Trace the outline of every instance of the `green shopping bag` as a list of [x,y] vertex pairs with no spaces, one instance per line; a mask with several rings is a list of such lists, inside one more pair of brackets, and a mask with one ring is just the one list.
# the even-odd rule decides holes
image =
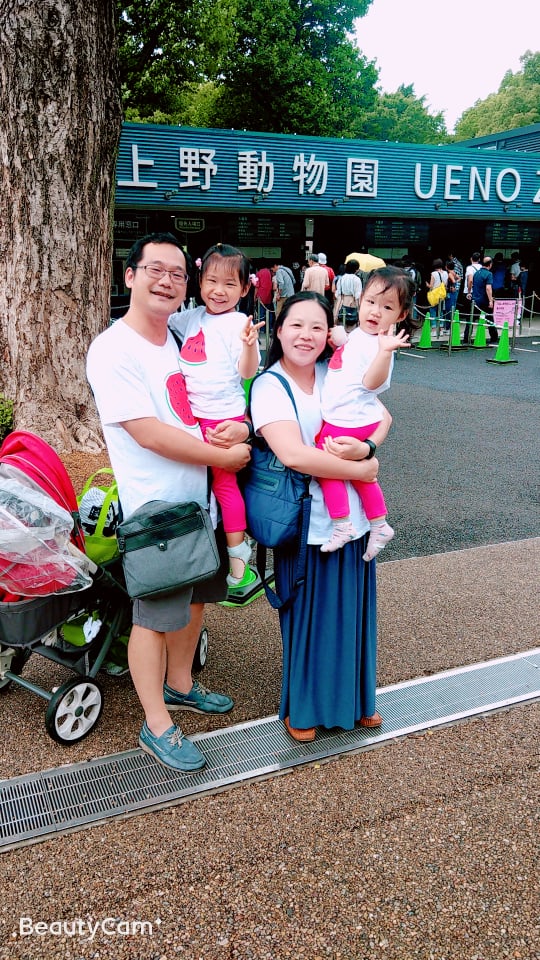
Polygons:
[[[118,545],[116,537],[116,531],[119,515],[117,486],[111,468],[101,468],[88,478],[79,497],[77,498],[81,523],[85,538],[86,554],[96,563],[101,564],[111,560],[118,556]],[[108,479],[109,483],[98,483],[95,478],[103,477]]]

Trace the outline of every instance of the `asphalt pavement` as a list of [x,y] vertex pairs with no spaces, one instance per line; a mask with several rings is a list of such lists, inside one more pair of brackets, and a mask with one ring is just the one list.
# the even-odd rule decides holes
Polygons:
[[495,355],[494,348],[458,350],[436,349],[421,351],[416,347],[401,351],[397,358],[390,390],[381,397],[393,416],[391,433],[379,451],[380,479],[396,537],[381,555],[380,562],[537,536],[540,530],[538,495],[540,448],[538,405],[540,394],[540,327],[529,336],[518,338],[510,357],[518,362],[499,364],[486,361]]

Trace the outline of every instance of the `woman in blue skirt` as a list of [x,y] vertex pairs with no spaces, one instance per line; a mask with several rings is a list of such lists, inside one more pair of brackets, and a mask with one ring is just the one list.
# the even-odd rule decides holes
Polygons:
[[[318,482],[314,478],[309,486],[312,497],[305,580],[289,609],[279,612],[283,646],[283,667],[280,715],[290,735],[297,741],[313,741],[316,727],[352,729],[356,723],[376,728],[382,722],[375,705],[377,628],[375,561],[363,561],[369,525],[356,492],[348,483],[352,523],[359,536],[337,551],[323,554],[319,548],[331,536],[331,523]],[[309,291],[290,296],[276,321],[266,366],[288,380],[296,405],[299,419],[284,387],[276,377],[263,374],[253,383],[251,405],[253,425],[285,465],[316,477],[371,481],[376,478],[378,465],[370,445],[351,437],[328,439],[324,451],[313,445],[322,425],[320,393],[327,367],[329,329],[333,324],[332,311],[324,297]],[[291,594],[296,554],[295,546],[274,551],[276,589],[281,598]],[[392,419],[381,403],[381,422],[374,437],[374,444],[384,441]]]

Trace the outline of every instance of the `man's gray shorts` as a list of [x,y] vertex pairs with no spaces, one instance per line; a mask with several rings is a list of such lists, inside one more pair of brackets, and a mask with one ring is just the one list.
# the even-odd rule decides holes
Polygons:
[[227,586],[226,579],[229,569],[229,565],[225,535],[220,523],[215,532],[221,563],[219,569],[213,578],[180,590],[163,598],[133,600],[132,624],[158,632],[172,632],[186,627],[190,620],[190,603],[214,603],[225,599],[227,595]]

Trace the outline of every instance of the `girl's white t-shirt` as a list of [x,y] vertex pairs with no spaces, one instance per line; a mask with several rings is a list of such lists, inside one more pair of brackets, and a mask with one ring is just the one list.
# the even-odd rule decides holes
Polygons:
[[389,388],[394,361],[394,354],[391,355],[389,374],[384,383],[375,390],[370,390],[363,385],[364,375],[379,352],[378,337],[356,328],[350,334],[344,345],[337,348],[330,361],[328,372],[323,388],[321,409],[324,420],[339,427],[357,427],[377,423],[381,420],[381,408],[376,396]]
[[[322,427],[321,404],[321,392],[327,368],[326,364],[322,363],[317,364],[315,370],[315,382],[312,394],[305,394],[287,374],[279,362],[270,368],[288,381],[294,397],[298,413],[297,417],[290,399],[280,382],[274,377],[265,372],[254,381],[251,394],[251,412],[254,429],[258,431],[267,424],[283,421],[299,421],[302,439],[307,446],[314,447],[316,437]],[[318,545],[327,541],[332,534],[332,524],[322,495],[322,491],[316,479],[311,479],[310,490],[312,498],[308,543]],[[351,484],[347,481],[347,489],[351,511],[351,520],[360,537],[368,530],[369,526],[358,496]]]
[[200,418],[219,420],[243,416],[246,406],[245,394],[238,367],[243,345],[240,335],[247,322],[247,316],[237,311],[216,315],[209,315],[204,306],[175,313],[169,317],[169,327],[179,335],[183,342],[180,354],[180,365],[185,377],[188,394],[194,415]]

